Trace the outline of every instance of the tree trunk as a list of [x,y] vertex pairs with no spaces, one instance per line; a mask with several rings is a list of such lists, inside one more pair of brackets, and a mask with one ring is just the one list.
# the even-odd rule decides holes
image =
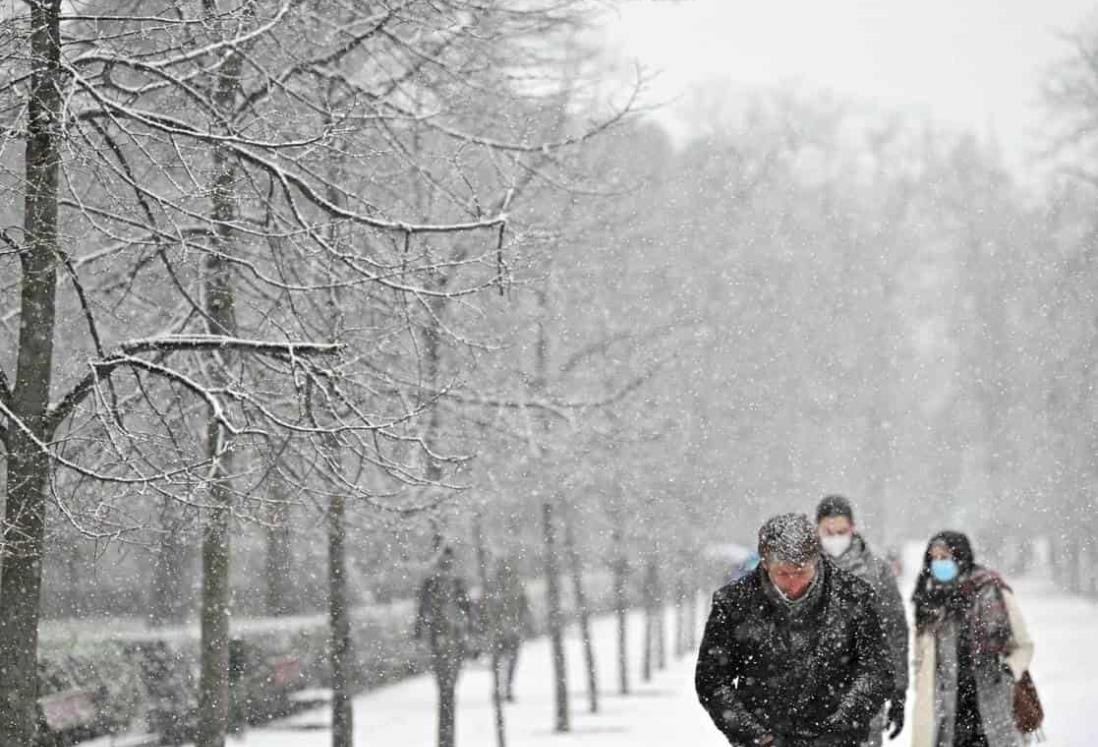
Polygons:
[[291,603],[293,592],[292,574],[293,570],[293,557],[289,519],[289,510],[284,500],[280,484],[275,480],[273,491],[273,500],[268,517],[269,525],[266,530],[266,550],[264,571],[265,601],[266,613],[270,616],[282,616],[292,614],[295,610]]
[[439,690],[439,704],[437,742],[438,747],[455,747],[456,711],[456,692],[457,673],[454,668],[436,676]]
[[612,534],[612,541],[614,545],[613,578],[613,591],[615,611],[617,622],[617,648],[619,693],[623,695],[629,695],[630,687],[628,664],[628,602],[627,587],[628,567],[622,544],[622,533],[620,529],[615,527]]
[[654,634],[653,630],[654,622],[651,608],[645,604],[644,617],[644,636],[642,666],[642,682],[651,682],[653,665],[652,661],[653,657]]
[[[232,490],[229,481],[232,470],[232,449],[228,434],[217,420],[212,406],[209,411],[207,429],[207,455],[210,461],[210,503],[202,547],[203,578],[202,585],[201,639],[202,645],[196,747],[223,747],[228,723],[228,689],[230,589],[230,524],[232,512]],[[232,336],[235,332],[232,264],[225,256],[231,253],[230,221],[234,218],[235,172],[231,152],[221,144],[213,147],[214,184],[211,197],[214,226],[213,251],[205,258],[205,299],[209,333]],[[239,84],[241,57],[235,53],[224,62],[218,76],[217,103],[221,111],[232,111]],[[225,351],[210,366],[212,383],[217,387],[229,385],[230,359]],[[217,12],[209,0],[205,4],[208,14]]]
[[60,64],[60,0],[29,2],[31,12],[33,72],[31,77],[25,152],[24,242],[21,253],[20,323],[15,377],[11,393],[0,387],[0,401],[7,410],[7,492],[0,575],[0,725],[0,745],[31,745],[36,723],[38,629],[50,460],[39,444],[51,441],[53,428],[48,417],[56,307],[56,263],[60,250],[58,234],[58,195],[63,77]]
[[329,510],[328,533],[329,554],[328,561],[330,645],[330,662],[332,682],[332,747],[350,747],[353,739],[353,715],[348,674],[351,655],[351,643],[345,567],[345,542],[346,534],[344,497],[338,493],[332,496]]
[[[490,648],[491,684],[491,698],[493,707],[496,742],[497,747],[506,747],[505,721],[501,688],[501,660],[498,639],[500,632],[495,620],[488,619],[489,625],[485,626],[484,614],[489,614],[493,611],[490,602],[492,590],[489,568],[489,559],[484,534],[481,514],[478,510],[474,516],[474,542],[476,550],[479,581],[481,588],[481,626],[482,632],[486,630],[487,643]],[[497,605],[503,602],[498,600]]]
[[662,667],[663,651],[663,625],[661,617],[661,603],[662,597],[659,586],[658,568],[654,560],[649,560],[645,570],[643,589],[643,601],[645,620],[645,636],[643,656],[642,675],[644,682],[651,681],[653,665]]
[[202,557],[201,670],[199,684],[198,729],[195,740],[197,747],[219,747],[223,745],[228,723],[229,625],[229,598],[231,491],[225,480],[228,469],[224,461],[228,456],[216,457],[221,429],[216,423],[209,423],[208,434],[210,457],[214,459],[209,512],[203,534]]
[[676,573],[674,615],[675,628],[674,633],[674,656],[676,660],[681,660],[686,652],[686,606],[687,602],[685,584],[682,571]]
[[661,598],[657,603],[654,609],[655,616],[656,652],[656,666],[660,671],[665,670],[667,666],[666,647],[666,608]]
[[1081,590],[1081,580],[1079,556],[1079,546],[1072,530],[1065,539],[1065,546],[1063,556],[1066,569],[1065,580],[1066,589],[1070,592],[1077,593]]
[[563,615],[560,586],[558,554],[554,513],[552,504],[546,500],[543,504],[543,526],[546,558],[545,563],[548,603],[548,623],[551,648],[555,691],[555,732],[569,732],[570,727],[566,664],[563,640]]
[[598,690],[597,671],[590,620],[590,612],[583,581],[583,565],[575,541],[572,523],[567,517],[565,523],[565,548],[568,559],[578,615],[584,654],[589,709],[591,713],[598,713]]
[[697,591],[692,580],[688,583],[687,634],[686,644],[688,653],[692,653],[696,651],[698,644],[697,638],[698,626],[698,596]]

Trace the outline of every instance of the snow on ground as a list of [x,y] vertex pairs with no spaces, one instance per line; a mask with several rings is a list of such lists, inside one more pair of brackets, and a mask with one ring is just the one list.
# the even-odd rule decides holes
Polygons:
[[[513,747],[537,745],[632,747],[638,744],[638,734],[644,735],[645,743],[664,745],[674,743],[718,747],[723,743],[694,699],[692,658],[675,662],[671,645],[672,621],[668,618],[668,670],[654,673],[651,683],[640,682],[639,666],[630,671],[633,694],[627,697],[617,695],[616,650],[616,625],[610,617],[594,622],[601,692],[600,714],[589,715],[583,682],[582,649],[573,629],[567,639],[568,671],[572,697],[572,735],[562,736],[553,733],[553,701],[548,643],[544,638],[528,643],[523,650],[515,685],[516,703],[506,706],[508,744]],[[430,677],[418,677],[354,699],[356,745],[432,745],[435,741],[436,686]],[[488,669],[479,661],[464,669],[458,692],[457,744],[465,747],[495,744]],[[321,710],[301,714],[271,727],[253,730],[228,744],[251,747],[319,747],[330,743],[328,712]],[[632,656],[638,663],[643,620],[637,613],[630,618],[630,642]]]
[[[600,714],[587,714],[580,645],[573,629],[568,638],[568,662],[573,708],[573,732],[569,735],[554,735],[548,643],[542,638],[525,647],[516,683],[517,703],[506,706],[509,747],[556,745],[563,747],[629,747],[676,744],[715,747],[725,744],[696,702],[693,691],[693,657],[675,661],[668,641],[669,669],[655,673],[651,683],[640,682],[638,665],[631,672],[634,693],[626,698],[616,694],[615,629],[612,619],[597,620],[596,634],[602,702]],[[1023,580],[1014,585],[1037,646],[1033,674],[1047,711],[1045,747],[1095,747],[1098,743],[1098,603],[1058,593],[1047,581]],[[354,699],[355,744],[391,747],[434,744],[436,690],[430,677],[419,677]],[[488,673],[484,665],[476,662],[464,671],[458,693],[458,747],[490,747],[495,744]],[[318,709],[248,733],[228,742],[235,747],[321,747],[330,744],[327,712]],[[631,617],[630,644],[634,661],[639,663],[640,615]],[[907,733],[892,744],[908,745]],[[672,631],[670,619],[667,628],[669,638]]]

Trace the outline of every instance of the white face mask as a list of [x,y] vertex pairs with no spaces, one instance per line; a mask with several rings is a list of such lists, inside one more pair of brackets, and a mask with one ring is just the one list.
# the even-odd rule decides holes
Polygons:
[[852,534],[847,533],[845,534],[828,535],[820,538],[820,543],[824,551],[832,557],[838,558],[845,553],[850,546],[852,541]]

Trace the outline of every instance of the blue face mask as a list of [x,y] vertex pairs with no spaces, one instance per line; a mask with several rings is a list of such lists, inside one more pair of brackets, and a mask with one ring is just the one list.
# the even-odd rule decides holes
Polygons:
[[955,560],[951,559],[935,559],[931,561],[931,573],[935,580],[941,583],[949,583],[957,578],[959,569]]
[[760,558],[756,552],[752,551],[743,562],[743,567],[745,571],[753,571],[760,563]]

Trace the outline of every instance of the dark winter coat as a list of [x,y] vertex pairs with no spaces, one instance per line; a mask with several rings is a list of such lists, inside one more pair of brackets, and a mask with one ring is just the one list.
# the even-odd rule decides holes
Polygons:
[[847,551],[831,561],[840,568],[868,582],[876,592],[880,605],[882,627],[889,646],[894,677],[893,696],[904,698],[908,687],[909,671],[909,630],[903,598],[900,593],[897,580],[888,562],[873,554],[860,535],[855,534]]
[[419,591],[417,615],[415,622],[415,638],[426,639],[430,646],[436,666],[459,664],[465,655],[465,645],[471,626],[471,605],[467,589],[463,580],[450,571],[438,569],[424,581]]
[[716,592],[699,653],[695,681],[698,697],[717,727],[733,745],[753,745],[758,738],[771,734],[784,747],[854,747],[867,737],[870,721],[881,709],[894,684],[875,593],[868,583],[837,569],[830,561],[822,560],[818,579],[807,602],[794,610],[780,600],[762,567]]
[[483,599],[484,609],[482,623],[487,640],[504,650],[516,648],[521,641],[533,632],[533,622],[528,600],[521,578],[511,570],[499,573]]

